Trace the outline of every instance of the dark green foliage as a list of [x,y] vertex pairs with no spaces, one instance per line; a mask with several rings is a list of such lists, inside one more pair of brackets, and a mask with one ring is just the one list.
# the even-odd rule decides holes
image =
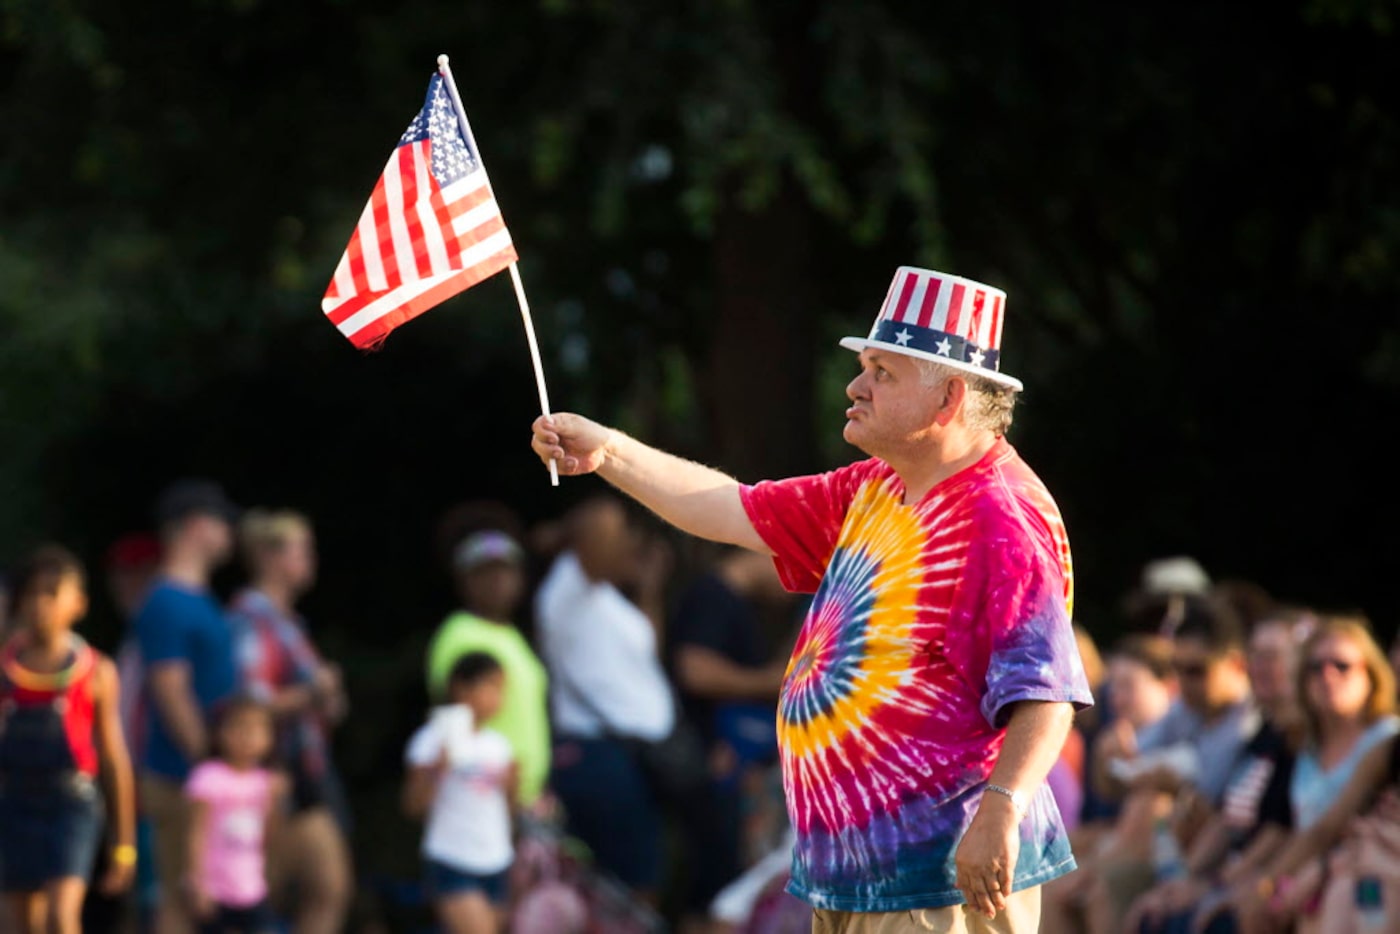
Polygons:
[[1005,366],[1029,385],[1013,438],[1060,498],[1076,548],[1082,621],[1103,634],[1142,560],[1184,550],[1221,576],[1253,578],[1287,599],[1366,609],[1387,634],[1400,610],[1390,579],[1397,510],[1387,444],[1400,410],[1400,70],[1395,2],[1338,0],[1232,8],[1215,5],[957,5],[878,2],[543,0],[495,3],[221,0],[133,4],[0,0],[0,558],[43,534],[95,555],[111,536],[143,521],[148,497],[175,472],[215,473],[243,500],[295,504],[315,515],[326,546],[326,578],[309,607],[330,649],[348,661],[363,718],[341,745],[351,776],[377,801],[418,704],[417,653],[451,597],[431,558],[432,522],[454,500],[496,494],[545,519],[576,494],[552,490],[524,446],[536,399],[509,284],[489,281],[405,327],[375,356],[358,355],[321,316],[317,302],[379,169],[419,102],[438,52],[448,52],[523,261],[556,407],[585,410],[751,479],[824,467],[853,456],[839,443],[841,388],[853,365],[833,339],[866,330],[896,264],[927,263],[1002,285],[1010,294]]

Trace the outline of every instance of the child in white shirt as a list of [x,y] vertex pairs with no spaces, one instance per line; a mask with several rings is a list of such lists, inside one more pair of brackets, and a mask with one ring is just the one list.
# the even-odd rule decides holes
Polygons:
[[411,817],[427,819],[422,845],[426,889],[446,934],[495,934],[502,929],[501,921],[508,894],[508,873],[513,861],[512,820],[519,774],[508,742],[500,733],[478,726],[498,712],[506,680],[500,663],[488,654],[475,652],[464,655],[453,667],[447,687],[448,702],[434,710],[429,719],[410,739],[405,754],[407,773],[404,789],[404,808]]

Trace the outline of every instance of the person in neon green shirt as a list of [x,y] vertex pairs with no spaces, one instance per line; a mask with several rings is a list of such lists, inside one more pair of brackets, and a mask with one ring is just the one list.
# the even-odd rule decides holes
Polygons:
[[499,712],[485,725],[507,738],[520,768],[520,801],[527,808],[540,799],[550,770],[551,743],[547,701],[548,677],[544,666],[520,630],[511,622],[525,595],[524,553],[519,544],[505,532],[489,529],[468,534],[452,551],[452,568],[462,608],[444,620],[430,642],[426,656],[428,692],[435,703],[442,700],[453,664],[467,652],[484,652],[498,659],[505,673],[505,695]]

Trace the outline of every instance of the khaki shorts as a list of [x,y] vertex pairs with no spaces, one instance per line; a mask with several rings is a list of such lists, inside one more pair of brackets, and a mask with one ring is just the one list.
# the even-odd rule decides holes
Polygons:
[[940,934],[1034,934],[1039,930],[1041,894],[1039,886],[1014,893],[1007,901],[1007,908],[992,921],[961,906],[886,913],[857,913],[814,909],[812,934],[913,934],[917,932],[936,932]]
[[144,772],[140,777],[138,785],[141,811],[150,823],[153,835],[154,862],[162,899],[178,898],[188,862],[187,857],[190,821],[189,808],[180,782]]
[[291,892],[301,899],[324,905],[328,903],[343,907],[349,898],[353,884],[350,853],[344,835],[327,807],[317,806],[290,817],[268,855],[267,870],[270,888],[276,899],[284,898]]

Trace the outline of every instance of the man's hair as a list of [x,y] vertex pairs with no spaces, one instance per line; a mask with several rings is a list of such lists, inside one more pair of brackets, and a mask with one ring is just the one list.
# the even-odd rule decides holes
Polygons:
[[312,528],[310,520],[302,514],[291,510],[271,510],[258,508],[249,510],[241,519],[238,530],[240,544],[247,559],[251,560],[262,553],[282,549],[294,536],[311,534]]
[[1230,578],[1217,581],[1211,586],[1210,591],[1215,597],[1230,604],[1235,610],[1243,626],[1250,631],[1262,620],[1268,620],[1276,609],[1280,608],[1281,604],[1267,589],[1257,582],[1240,578]]
[[85,585],[85,573],[81,561],[68,549],[56,544],[46,544],[37,548],[15,567],[8,577],[8,592],[10,609],[15,610],[26,599],[39,592],[52,593],[63,579],[70,576],[76,577],[80,585]]
[[1286,627],[1295,646],[1299,646],[1316,627],[1322,615],[1318,611],[1306,606],[1279,603],[1275,603],[1267,613],[1261,615],[1249,622],[1248,631],[1250,638],[1259,630],[1270,627]]
[[915,358],[920,368],[924,385],[930,388],[938,386],[953,376],[963,379],[967,386],[968,392],[963,415],[964,420],[970,428],[989,431],[997,435],[1004,435],[1010,430],[1018,394],[1016,390],[979,375],[953,368],[932,360]]
[[1171,677],[1173,656],[1171,641],[1164,637],[1142,633],[1133,633],[1122,638],[1115,643],[1109,654],[1109,659],[1120,658],[1133,662],[1148,670],[1156,680],[1163,681]]
[[174,481],[159,494],[154,508],[155,525],[164,541],[179,534],[188,524],[191,519],[197,516],[215,516],[232,525],[237,523],[240,510],[229,498],[221,485],[215,481],[199,478],[188,478]]
[[1245,630],[1235,609],[1228,603],[1213,596],[1177,595],[1172,599],[1181,601],[1174,607],[1177,611],[1177,622],[1170,632],[1175,641],[1190,639],[1204,643],[1211,655],[1217,656],[1243,649],[1245,645]]
[[496,656],[483,652],[469,652],[460,657],[454,664],[448,677],[448,687],[469,688],[489,677],[503,672],[503,668]]

